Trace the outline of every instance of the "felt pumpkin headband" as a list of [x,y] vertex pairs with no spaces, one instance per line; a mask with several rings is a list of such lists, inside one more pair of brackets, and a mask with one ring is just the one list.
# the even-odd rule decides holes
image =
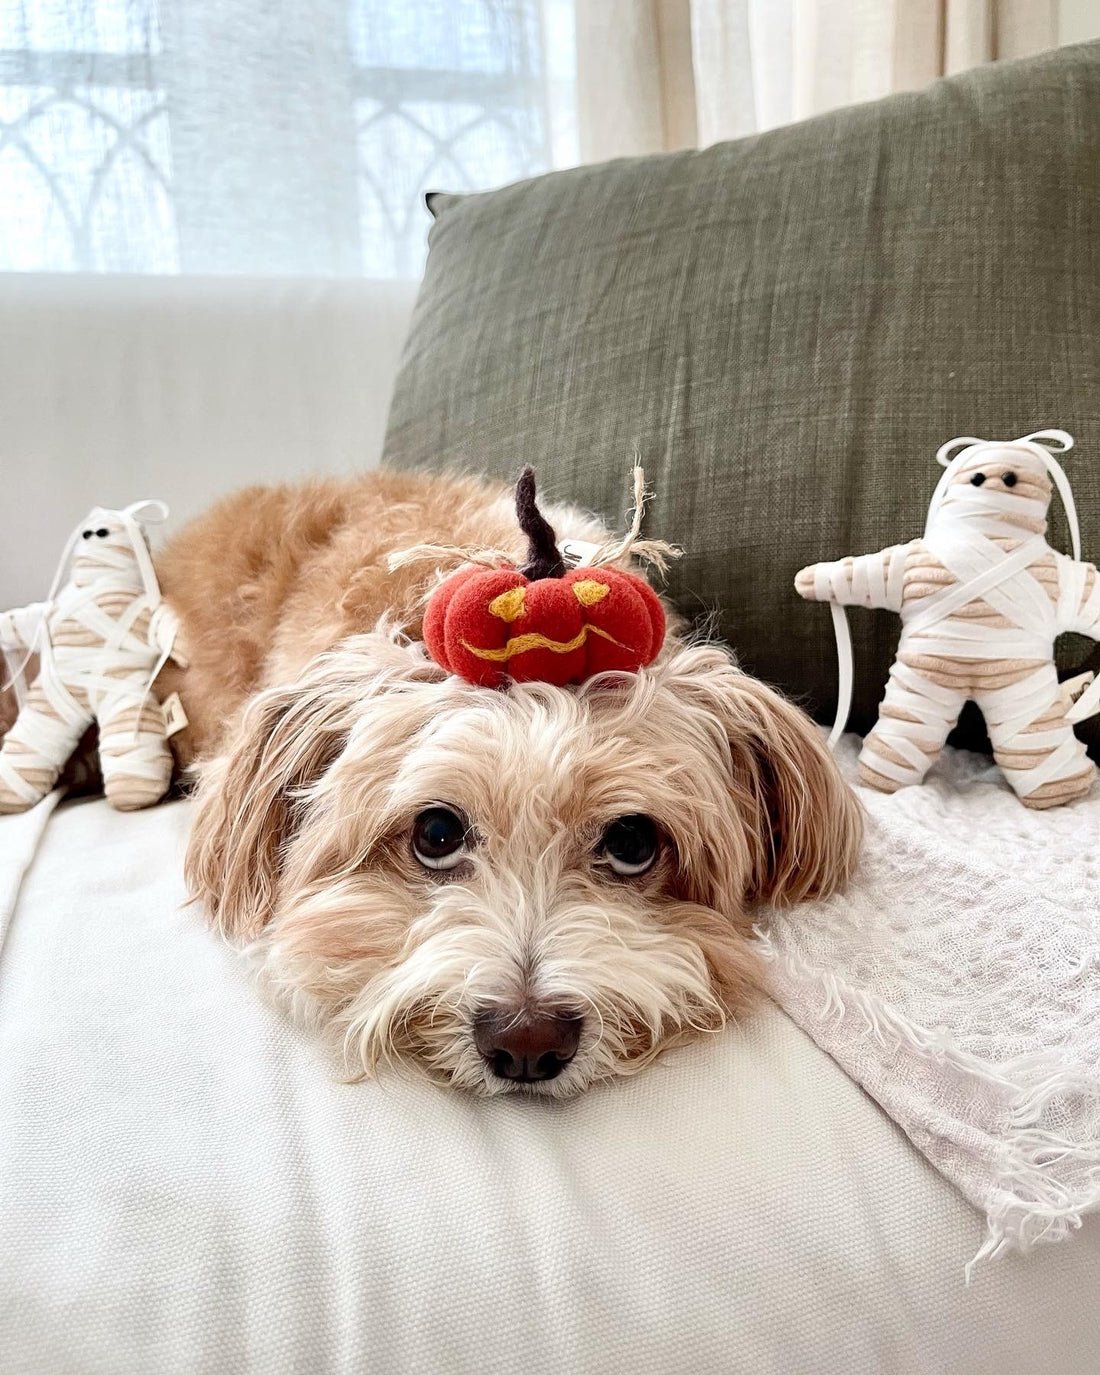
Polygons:
[[479,686],[498,687],[507,676],[517,681],[542,681],[561,686],[610,670],[633,672],[655,660],[664,640],[665,618],[661,602],[642,576],[611,565],[633,549],[663,566],[663,556],[676,552],[658,542],[638,543],[645,480],[640,468],[635,470],[636,508],[631,533],[616,546],[598,552],[587,565],[568,569],[553,530],[537,507],[534,469],[525,468],[516,485],[516,513],[529,545],[527,561],[518,567],[497,554],[460,569],[438,585],[427,602],[422,633],[429,653],[441,667]]

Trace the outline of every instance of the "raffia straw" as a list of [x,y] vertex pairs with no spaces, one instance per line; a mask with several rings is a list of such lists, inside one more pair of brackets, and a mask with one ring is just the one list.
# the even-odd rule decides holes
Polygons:
[[[646,502],[650,494],[646,492],[644,468],[636,463],[633,469],[633,486],[634,500],[630,526],[625,535],[611,540],[600,547],[587,566],[595,567],[621,563],[632,557],[646,561],[664,575],[670,562],[682,556],[682,549],[664,541],[640,538]],[[474,564],[491,569],[515,562],[514,556],[498,549],[467,546],[420,544],[391,554],[387,561],[389,571],[394,572],[413,563],[433,560],[440,566],[448,564]]]
[[646,491],[644,469],[636,461],[633,471],[633,484],[634,502],[630,526],[626,534],[619,539],[610,541],[600,548],[591,561],[591,567],[619,563],[632,557],[641,559],[655,566],[662,575],[666,573],[670,562],[682,556],[682,549],[665,541],[640,539],[640,535],[646,502],[650,494]]
[[473,564],[493,568],[513,563],[513,556],[503,551],[491,548],[466,547],[449,545],[419,544],[392,554],[386,560],[389,571],[394,572],[413,563],[434,560],[438,563]]

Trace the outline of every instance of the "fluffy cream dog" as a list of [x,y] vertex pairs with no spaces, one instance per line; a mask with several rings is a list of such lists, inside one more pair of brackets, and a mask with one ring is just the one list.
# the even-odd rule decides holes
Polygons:
[[[197,756],[196,820],[187,865],[191,889],[226,935],[251,945],[272,985],[296,1014],[324,1028],[343,1048],[353,1073],[368,1074],[382,1063],[415,1066],[445,1083],[487,1095],[523,1090],[558,1097],[639,1069],[670,1045],[719,1029],[750,1000],[754,982],[750,907],[760,901],[787,903],[836,890],[854,866],[860,835],[859,809],[806,716],[738,668],[722,648],[670,638],[658,662],[638,674],[606,675],[569,690],[532,682],[489,691],[447,676],[417,640],[420,605],[437,572],[421,562],[390,573],[390,554],[423,543],[524,550],[508,492],[470,481],[383,473],[344,483],[252,490],[223,503],[179,535],[157,561],[164,593],[180,613],[190,667],[162,678],[163,691],[178,688],[194,727],[183,740],[184,761]],[[605,532],[573,511],[548,509],[561,538],[601,539]]]

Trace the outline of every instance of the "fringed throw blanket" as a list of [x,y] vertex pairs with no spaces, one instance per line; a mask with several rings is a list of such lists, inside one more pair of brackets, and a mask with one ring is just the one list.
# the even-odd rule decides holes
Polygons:
[[[848,892],[831,900],[770,915],[760,930],[773,995],[797,1023],[882,1105],[932,1163],[987,1215],[989,1237],[974,1260],[1068,1235],[1087,1210],[1100,1207],[1100,788],[1071,806],[1035,812],[1021,806],[989,760],[949,750],[928,783],[889,795],[857,789],[867,811],[867,836],[861,869]],[[838,751],[842,766],[854,781],[857,740],[847,736]]]

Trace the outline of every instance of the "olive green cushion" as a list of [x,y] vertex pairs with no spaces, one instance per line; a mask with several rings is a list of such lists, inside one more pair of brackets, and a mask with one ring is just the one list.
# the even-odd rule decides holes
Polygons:
[[[548,493],[582,503],[621,524],[636,451],[657,494],[646,529],[687,551],[669,579],[670,592],[689,615],[717,610],[719,628],[750,670],[792,692],[826,720],[835,706],[836,669],[829,612],[797,598],[791,580],[803,564],[876,549],[918,535],[938,473],[935,449],[959,433],[1009,439],[1049,425],[1070,429],[1079,445],[1066,462],[1081,513],[1085,557],[1100,556],[1100,46],[1089,43],[1018,63],[992,65],[930,87],[703,151],[626,160],[561,172],[485,194],[434,197],[429,259],[392,405],[385,460],[396,465],[458,468],[507,477],[533,462]],[[900,629],[895,615],[850,612],[856,659],[855,729],[872,724]],[[1061,647],[1066,668],[1090,652],[1080,642]],[[1064,541],[1065,522],[1057,518],[1051,538]]]

